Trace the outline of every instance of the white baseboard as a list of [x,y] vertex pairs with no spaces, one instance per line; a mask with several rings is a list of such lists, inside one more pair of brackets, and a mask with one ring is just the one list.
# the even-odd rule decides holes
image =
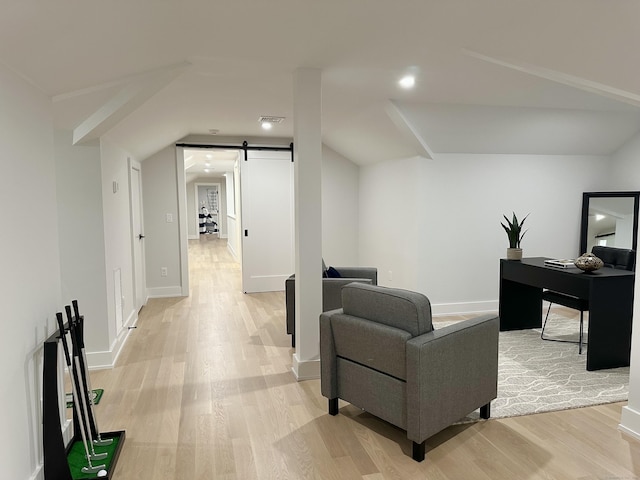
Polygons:
[[129,316],[125,324],[113,343],[109,351],[90,352],[86,352],[87,362],[88,369],[93,370],[113,368],[130,332],[130,327],[134,326],[138,318],[137,311],[133,310]]
[[147,289],[147,298],[156,298],[175,297],[179,297],[184,296],[182,292],[182,286],[172,286],[170,287],[155,287]]
[[36,468],[35,470],[29,478],[29,480],[45,480],[44,477],[44,467],[43,463],[40,463]]
[[482,313],[497,312],[498,310],[498,300],[493,300],[489,301],[466,302],[454,303],[432,304],[432,314],[440,316],[455,315],[482,314]]
[[622,408],[621,422],[618,427],[621,432],[634,438],[640,441],[640,413],[627,405]]
[[230,253],[234,259],[234,260],[239,261],[238,255],[237,254],[233,248],[232,248],[230,243],[227,243],[227,248]]
[[293,357],[292,371],[297,381],[311,380],[320,378],[320,359],[311,360],[307,361],[300,361],[298,356],[296,352]]
[[[73,433],[72,420],[68,419],[61,425],[61,427],[64,445],[69,445],[73,437]],[[36,467],[32,474],[30,475],[29,480],[45,480],[44,473],[44,465],[41,458],[40,463]]]
[[199,240],[199,234],[195,235],[193,235],[189,234],[188,236],[188,240]]

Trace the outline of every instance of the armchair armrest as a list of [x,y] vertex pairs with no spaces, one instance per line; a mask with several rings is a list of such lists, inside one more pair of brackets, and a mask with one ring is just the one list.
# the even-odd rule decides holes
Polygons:
[[467,415],[474,410],[487,404],[497,397],[499,317],[489,314],[441,328],[414,338],[407,342],[407,434],[409,439],[419,443]]
[[340,274],[344,278],[349,278],[356,279],[365,278],[370,280],[372,285],[377,285],[377,268],[373,267],[334,267]]
[[321,369],[321,391],[322,395],[330,399],[337,398],[338,393],[337,380],[337,358],[331,322],[331,317],[335,314],[341,313],[340,309],[322,313],[319,318],[320,328],[320,347]]
[[295,334],[295,275],[291,275],[290,277],[285,280],[285,304],[286,326],[286,330],[287,334]]

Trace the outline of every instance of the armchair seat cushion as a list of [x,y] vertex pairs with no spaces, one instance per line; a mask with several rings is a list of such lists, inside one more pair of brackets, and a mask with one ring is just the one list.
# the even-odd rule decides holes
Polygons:
[[402,329],[368,321],[360,318],[342,314],[335,314],[332,319],[332,326],[334,334],[336,353],[338,357],[347,358],[354,362],[402,380],[406,380],[406,343],[412,337],[410,333]]

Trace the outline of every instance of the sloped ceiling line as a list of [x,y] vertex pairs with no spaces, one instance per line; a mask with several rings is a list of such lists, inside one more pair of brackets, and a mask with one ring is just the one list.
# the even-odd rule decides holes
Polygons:
[[73,145],[92,140],[106,133],[128,115],[134,111],[185,71],[189,65],[187,62],[159,70],[155,70],[139,76],[132,80],[122,89],[75,128],[73,132]]
[[416,129],[403,113],[397,104],[392,100],[388,100],[385,110],[387,114],[396,126],[415,147],[419,155],[429,159],[435,159],[433,151],[429,147],[429,146]]
[[635,106],[640,106],[640,95],[586,79],[546,68],[512,60],[504,59],[487,55],[468,49],[462,49],[465,54],[481,60],[519,71],[585,91],[592,93]]

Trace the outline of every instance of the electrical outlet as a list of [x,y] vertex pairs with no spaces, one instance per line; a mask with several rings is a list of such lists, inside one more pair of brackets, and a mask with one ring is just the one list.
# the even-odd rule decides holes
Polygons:
[[167,213],[166,216],[166,222],[168,223],[172,223],[173,221],[173,215],[171,213]]
[[168,273],[167,267],[161,267],[161,276],[163,277],[167,277]]

